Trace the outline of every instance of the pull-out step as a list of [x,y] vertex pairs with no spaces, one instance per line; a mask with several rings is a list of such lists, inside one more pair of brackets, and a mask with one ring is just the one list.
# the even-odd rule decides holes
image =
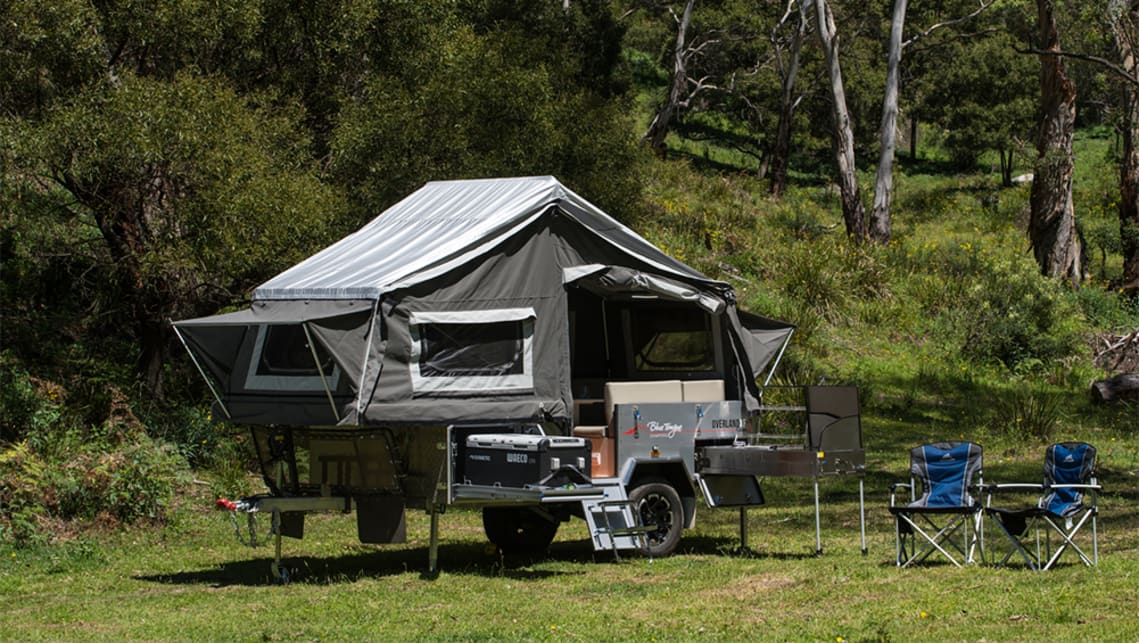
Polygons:
[[581,501],[585,519],[588,525],[593,545],[595,551],[610,550],[619,558],[618,550],[648,550],[647,534],[650,528],[641,524],[640,517],[632,502],[626,495],[624,485],[617,479],[612,479],[608,484],[606,480],[594,479],[595,488],[603,490],[603,495]]

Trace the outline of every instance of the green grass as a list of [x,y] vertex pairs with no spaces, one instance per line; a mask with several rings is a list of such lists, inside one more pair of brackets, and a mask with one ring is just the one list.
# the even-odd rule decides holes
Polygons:
[[[1128,435],[1065,422],[1065,437],[1085,439],[1099,445],[1101,478],[1100,566],[1088,569],[1067,555],[1059,568],[1038,575],[1019,567],[1000,569],[983,566],[960,569],[942,563],[904,571],[893,567],[893,534],[885,487],[904,476],[907,448],[928,438],[962,438],[958,435],[926,435],[921,418],[934,408],[919,399],[897,418],[872,415],[865,417],[869,471],[865,481],[869,554],[860,555],[856,482],[852,479],[822,480],[824,555],[815,557],[811,486],[808,479],[768,479],[764,485],[769,505],[748,511],[750,555],[739,554],[738,514],[733,510],[699,510],[697,529],[686,532],[678,555],[653,561],[592,553],[583,521],[565,523],[547,557],[539,559],[500,558],[484,541],[478,512],[453,508],[441,517],[440,576],[426,578],[428,519],[423,511],[408,511],[408,544],[376,547],[357,543],[352,516],[310,515],[303,541],[285,539],[285,565],[293,569],[294,583],[279,587],[270,580],[271,547],[249,549],[238,544],[226,514],[210,510],[203,486],[196,486],[198,497],[185,496],[173,522],[163,529],[132,529],[49,546],[0,549],[0,637],[6,640],[173,639],[228,640],[695,640],[1040,640],[1132,640],[1139,624],[1134,597],[1139,578],[1139,448]],[[985,442],[987,481],[1037,480],[1043,443],[996,438]]]

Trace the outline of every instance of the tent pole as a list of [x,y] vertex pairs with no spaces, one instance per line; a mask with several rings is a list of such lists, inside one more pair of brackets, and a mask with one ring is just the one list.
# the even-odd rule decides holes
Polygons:
[[190,348],[177,326],[172,324],[172,328],[187,352],[195,366],[203,378],[212,394],[225,415],[227,419],[233,419],[212,382],[200,364],[194,353]]
[[378,296],[373,305],[371,318],[369,324],[369,329],[365,339],[365,347],[363,365],[357,386],[358,390],[357,403],[357,414],[362,417],[365,408],[364,397],[365,384],[368,366],[368,360],[370,356],[372,343],[373,334],[375,330],[379,308],[380,300]]
[[310,333],[308,321],[301,323],[312,354],[316,367],[324,388],[335,418],[338,423],[341,419],[340,414],[336,406],[326,378],[320,363],[315,347],[315,343]]
[[604,350],[606,361],[606,379],[608,379],[611,358],[609,342],[607,314],[606,300],[603,296],[601,300],[604,348]]
[[793,328],[787,336],[769,371],[768,375],[763,384],[763,388],[766,388],[770,382],[779,363],[787,347],[794,332]]

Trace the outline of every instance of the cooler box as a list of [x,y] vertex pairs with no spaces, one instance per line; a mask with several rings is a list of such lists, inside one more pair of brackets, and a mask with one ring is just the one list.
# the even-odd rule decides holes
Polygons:
[[591,460],[589,443],[586,438],[514,434],[475,434],[467,437],[464,461],[463,477],[465,483],[479,485],[511,487],[521,487],[537,483],[564,466],[572,466],[589,477]]

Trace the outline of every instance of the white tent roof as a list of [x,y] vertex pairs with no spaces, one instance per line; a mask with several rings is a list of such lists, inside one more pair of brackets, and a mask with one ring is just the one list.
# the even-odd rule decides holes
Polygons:
[[487,252],[555,206],[613,246],[667,274],[718,285],[682,263],[670,257],[550,176],[538,177],[431,182],[393,206],[354,233],[262,284],[253,293],[254,300],[281,299],[375,299],[385,292],[411,286],[437,276]]

